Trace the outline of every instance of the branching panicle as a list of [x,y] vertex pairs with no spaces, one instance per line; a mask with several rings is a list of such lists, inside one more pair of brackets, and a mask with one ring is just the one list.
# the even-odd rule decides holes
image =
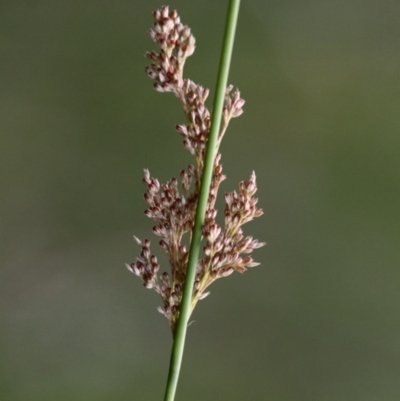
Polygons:
[[[159,244],[168,256],[171,270],[169,275],[166,271],[157,276],[160,267],[156,256],[150,253],[150,241],[135,239],[141,248],[141,255],[131,264],[125,266],[133,273],[142,278],[145,287],[155,289],[161,296],[164,305],[157,309],[167,317],[173,332],[179,313],[189,254],[183,240],[188,235],[191,242],[191,233],[194,223],[201,178],[204,164],[205,149],[210,131],[211,115],[205,104],[210,91],[188,79],[183,79],[183,68],[187,57],[193,54],[195,47],[195,40],[189,27],[182,24],[176,11],[171,11],[165,6],[154,12],[154,24],[148,35],[160,46],[160,52],[149,52],[145,55],[151,60],[151,65],[146,68],[147,75],[154,81],[154,88],[161,92],[173,92],[181,102],[187,123],[175,125],[176,130],[183,138],[184,147],[195,157],[195,164],[180,172],[180,184],[175,177],[162,185],[145,168],[143,182],[146,187],[145,200],[148,205],[145,214],[154,221],[153,233],[161,238]],[[253,197],[257,189],[255,173],[251,174],[249,180],[240,182],[238,192],[235,191],[225,194],[224,227],[219,226],[216,221],[217,212],[215,205],[220,183],[226,178],[222,171],[221,154],[217,152],[214,163],[214,168],[203,229],[204,255],[197,265],[191,308],[193,310],[198,300],[205,298],[210,293],[205,291],[212,282],[219,278],[228,276],[235,271],[242,273],[250,267],[258,265],[249,255],[253,250],[265,245],[250,237],[245,237],[240,226],[263,214],[262,210],[257,207],[257,199]],[[244,102],[238,90],[233,91],[233,86],[229,86],[226,91],[221,128],[218,139],[218,147],[224,135],[230,120],[242,114]]]

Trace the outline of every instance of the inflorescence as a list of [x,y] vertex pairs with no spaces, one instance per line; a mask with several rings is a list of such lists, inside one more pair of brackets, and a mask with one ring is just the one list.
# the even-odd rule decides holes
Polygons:
[[[126,265],[129,270],[143,279],[145,287],[155,289],[161,296],[164,305],[157,309],[168,318],[173,332],[179,313],[189,254],[187,247],[182,242],[185,234],[189,235],[189,243],[194,222],[204,162],[205,150],[210,128],[210,112],[205,105],[209,90],[183,77],[183,70],[186,59],[195,51],[195,39],[189,27],[182,24],[176,11],[170,11],[167,5],[153,13],[155,23],[149,32],[150,36],[161,48],[160,53],[149,52],[145,55],[153,62],[146,69],[147,74],[154,82],[154,88],[160,92],[173,92],[181,103],[188,123],[176,125],[176,131],[184,137],[183,145],[194,157],[196,162],[180,172],[180,184],[175,177],[162,185],[145,168],[143,181],[146,187],[145,199],[148,205],[145,214],[155,222],[153,233],[161,238],[159,243],[168,256],[171,272],[158,275],[160,266],[156,256],[151,253],[149,239],[141,240],[134,236],[141,249],[141,253],[135,262]],[[214,164],[212,180],[203,229],[204,253],[202,259],[198,261],[191,305],[192,312],[198,300],[205,298],[210,293],[205,290],[216,279],[228,276],[235,271],[242,273],[249,267],[258,265],[249,254],[255,249],[266,244],[244,235],[241,226],[254,218],[262,215],[263,211],[257,207],[257,198],[253,197],[257,189],[255,172],[251,174],[249,180],[240,182],[238,192],[234,191],[225,195],[224,227],[217,225],[215,203],[220,183],[226,178],[222,173],[221,154],[217,152]],[[231,118],[242,115],[244,102],[238,90],[232,92],[233,87],[229,86],[226,91],[221,128],[218,139],[218,147]]]

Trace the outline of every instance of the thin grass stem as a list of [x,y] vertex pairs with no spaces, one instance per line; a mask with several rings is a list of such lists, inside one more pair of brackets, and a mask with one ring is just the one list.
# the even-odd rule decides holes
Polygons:
[[196,216],[192,234],[192,240],[190,246],[189,257],[179,316],[174,335],[174,339],[171,354],[169,371],[165,394],[164,401],[174,401],[182,360],[188,322],[190,317],[191,309],[192,294],[202,237],[202,232],[212,176],[213,168],[218,145],[218,137],[220,130],[222,113],[229,72],[235,34],[240,4],[240,0],[230,0],[228,10],[221,54],[212,114],[210,132],[207,144],[199,197],[196,212]]

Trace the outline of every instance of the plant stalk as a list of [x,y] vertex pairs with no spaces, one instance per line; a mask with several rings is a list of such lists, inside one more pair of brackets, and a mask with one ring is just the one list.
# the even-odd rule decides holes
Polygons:
[[233,48],[234,39],[239,12],[240,0],[230,0],[229,3],[224,35],[214,100],[211,121],[210,133],[207,144],[203,172],[201,182],[199,197],[197,205],[195,221],[192,233],[192,240],[190,246],[188,263],[179,316],[176,325],[170,361],[169,371],[165,394],[164,401],[174,401],[182,360],[188,322],[190,317],[191,309],[192,294],[202,237],[202,231],[212,177],[213,167],[218,145],[218,137],[220,130],[222,114]]

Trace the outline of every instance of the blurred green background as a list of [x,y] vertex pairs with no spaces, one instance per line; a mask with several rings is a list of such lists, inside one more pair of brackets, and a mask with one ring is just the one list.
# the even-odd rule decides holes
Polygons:
[[[188,336],[177,400],[369,401],[398,401],[400,397],[400,226],[400,112],[400,3],[396,0],[313,0],[253,1],[242,2],[230,80],[246,98],[245,114],[232,122],[222,146],[224,170],[228,177],[221,190],[232,190],[255,169],[258,179],[260,204],[266,214],[246,227],[244,231],[269,244],[254,255],[262,264],[243,275],[235,274],[211,286],[212,295],[197,306]],[[133,261],[139,251],[131,235],[153,239],[150,220],[144,217],[142,170],[145,166],[162,181],[178,173],[190,160],[173,125],[184,121],[179,104],[171,94],[157,94],[144,72],[146,50],[156,49],[146,33],[152,23],[151,12],[163,4],[155,1],[3,0],[0,5],[0,106],[1,124],[0,147],[0,258],[0,401],[103,401],[162,400],[172,340],[167,321],[155,309],[160,303],[156,292],[144,289],[140,280],[127,272],[123,263]],[[197,52],[187,62],[186,77],[214,89],[227,1],[170,1],[197,38]]]

